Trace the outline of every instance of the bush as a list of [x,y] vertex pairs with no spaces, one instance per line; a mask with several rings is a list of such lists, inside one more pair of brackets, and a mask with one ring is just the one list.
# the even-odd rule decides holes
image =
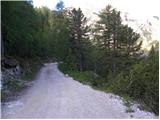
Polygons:
[[157,114],[159,113],[159,76],[159,71],[158,64],[159,64],[158,60],[158,56],[157,54],[157,58],[153,59],[155,60],[148,58],[147,60],[143,61],[140,63],[135,65],[131,71],[130,77],[133,76],[132,80],[132,84],[129,87],[130,92],[129,94],[135,98],[141,99],[149,108]]
[[119,73],[115,78],[111,78],[114,80],[113,81],[111,84],[111,88],[114,93],[119,94],[127,94],[128,90],[129,81],[123,72]]
[[[116,76],[117,77],[112,76],[112,82],[110,82],[110,87],[113,92],[117,94],[123,95],[127,95],[131,97],[136,100],[138,100],[146,106],[148,110],[152,111],[156,114],[160,113],[159,112],[159,66],[158,54],[152,55],[154,54],[150,55],[144,60],[134,65],[130,71],[128,75],[124,72],[122,72]],[[111,75],[108,76],[110,76],[109,78],[111,79]]]

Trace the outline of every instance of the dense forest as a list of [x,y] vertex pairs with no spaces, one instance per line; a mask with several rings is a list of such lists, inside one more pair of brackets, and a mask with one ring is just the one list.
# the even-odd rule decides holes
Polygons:
[[109,5],[102,9],[97,15],[99,19],[93,25],[89,25],[87,19],[80,8],[64,8],[63,3],[57,3],[57,10],[50,10],[48,7],[34,8],[31,2],[22,1],[20,2],[2,2],[1,4],[1,28],[2,26],[1,35],[1,48],[2,60],[6,57],[11,57],[17,59],[23,66],[23,61],[28,61],[32,62],[33,59],[37,59],[34,61],[50,59],[52,61],[62,62],[59,65],[59,69],[65,73],[76,78],[81,82],[88,84],[98,89],[105,91],[114,93],[124,97],[128,97],[139,102],[146,107],[147,110],[152,111],[157,114],[159,113],[159,49],[153,45],[146,55],[141,48],[143,41],[139,41],[140,34],[136,32],[129,26],[123,23],[121,16],[121,12]]

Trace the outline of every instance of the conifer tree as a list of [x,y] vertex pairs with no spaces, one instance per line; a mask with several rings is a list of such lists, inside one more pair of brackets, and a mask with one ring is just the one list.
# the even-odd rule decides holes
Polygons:
[[84,53],[86,41],[88,39],[88,35],[87,34],[88,28],[86,24],[87,20],[83,13],[82,12],[80,8],[77,11],[75,8],[69,13],[70,19],[69,17],[70,25],[70,44],[72,51],[73,54],[75,58],[75,63],[77,66],[78,70],[83,71],[85,67],[85,63],[84,65],[85,59],[85,53]]
[[139,55],[139,51],[142,43],[141,41],[138,45],[137,43],[138,37],[139,39],[139,34],[135,33],[132,28],[122,24],[121,16],[120,15],[120,11],[115,10],[117,9],[112,8],[112,6],[108,5],[106,8],[101,11],[99,15],[98,15],[100,19],[97,23],[95,27],[95,39],[97,40],[97,44],[101,49],[105,51],[105,57],[106,63],[107,68],[110,68],[114,75],[115,74],[124,66],[125,68],[125,64],[129,64],[127,63],[133,60],[130,60],[131,56],[132,58]]

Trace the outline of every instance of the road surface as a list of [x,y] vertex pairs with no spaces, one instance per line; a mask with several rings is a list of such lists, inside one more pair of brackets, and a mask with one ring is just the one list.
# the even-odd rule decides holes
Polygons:
[[49,63],[44,66],[40,71],[37,76],[35,82],[32,87],[29,88],[25,94],[21,96],[18,100],[6,103],[2,107],[2,118],[39,118],[95,118],[149,118],[158,118],[154,114],[147,112],[142,111],[135,107],[135,112],[131,113],[126,113],[126,108],[123,104],[122,100],[119,97],[109,93],[105,93],[100,91],[95,90],[88,86],[80,83],[74,80],[70,77],[66,76],[61,72],[57,69],[57,63]]

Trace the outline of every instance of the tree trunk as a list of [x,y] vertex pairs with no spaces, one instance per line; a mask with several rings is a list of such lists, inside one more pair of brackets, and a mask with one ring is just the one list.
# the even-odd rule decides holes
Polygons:
[[115,76],[116,72],[116,64],[114,60],[113,67],[113,73]]
[[3,33],[1,31],[1,53],[2,59],[4,56],[4,44],[3,37]]
[[83,61],[84,62],[83,58],[83,54],[81,52],[80,54],[80,71],[83,71],[83,66],[84,68],[83,63],[84,65]]

